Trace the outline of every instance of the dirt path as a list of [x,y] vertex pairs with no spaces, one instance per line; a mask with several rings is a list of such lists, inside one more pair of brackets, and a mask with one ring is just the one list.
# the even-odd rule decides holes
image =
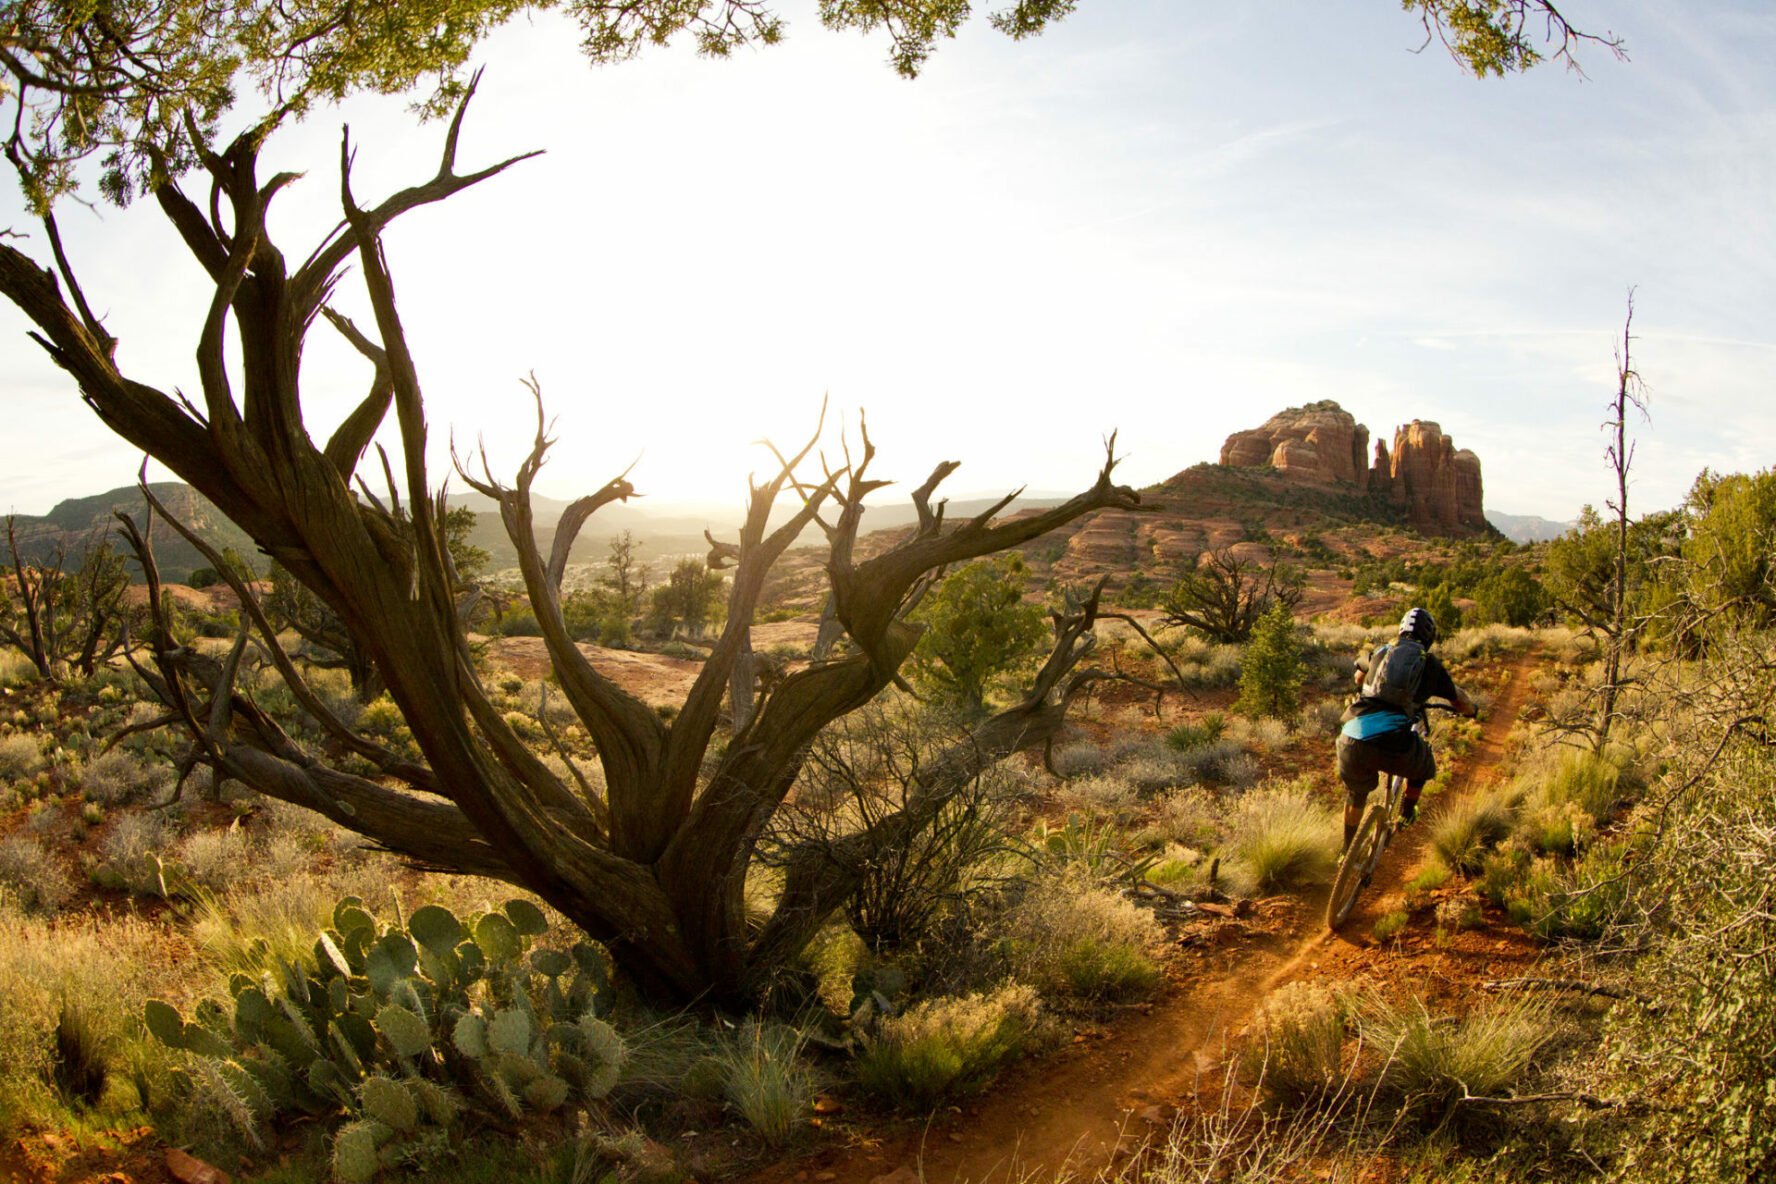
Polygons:
[[[1042,1180],[1068,1168],[1086,1178],[1155,1131],[1203,1090],[1219,1096],[1229,1038],[1247,1023],[1256,1005],[1277,986],[1310,973],[1340,981],[1370,975],[1391,956],[1367,936],[1376,919],[1401,905],[1405,882],[1425,854],[1428,827],[1422,824],[1403,832],[1338,934],[1324,929],[1324,898],[1272,903],[1274,924],[1266,930],[1229,919],[1209,933],[1210,953],[1150,1003],[1104,1028],[1082,1029],[1063,1052],[1024,1065],[972,1105],[942,1110],[918,1131],[886,1134],[775,1167],[758,1178],[766,1182],[813,1181],[860,1184],[905,1167],[921,1173],[926,1184],[1007,1184],[1033,1172]],[[1447,790],[1427,815],[1494,779],[1507,736],[1523,707],[1536,654],[1514,657],[1481,731]]]

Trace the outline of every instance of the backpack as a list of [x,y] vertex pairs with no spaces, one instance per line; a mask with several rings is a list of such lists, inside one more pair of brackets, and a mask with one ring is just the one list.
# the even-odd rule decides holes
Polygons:
[[1363,698],[1381,701],[1409,713],[1415,705],[1427,658],[1427,652],[1419,642],[1410,638],[1402,638],[1397,642],[1380,647],[1371,654],[1370,665],[1361,688]]

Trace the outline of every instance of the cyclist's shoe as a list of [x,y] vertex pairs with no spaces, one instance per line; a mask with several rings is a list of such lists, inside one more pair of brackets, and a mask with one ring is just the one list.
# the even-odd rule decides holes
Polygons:
[[1413,824],[1417,818],[1417,803],[1407,803],[1402,806],[1397,830],[1403,829]]

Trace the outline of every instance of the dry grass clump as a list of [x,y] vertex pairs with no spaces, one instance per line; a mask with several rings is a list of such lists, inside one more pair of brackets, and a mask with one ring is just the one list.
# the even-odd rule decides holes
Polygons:
[[137,812],[120,817],[102,844],[106,867],[115,880],[107,881],[137,895],[160,895],[163,887],[162,870],[156,861],[169,839],[167,823],[160,814]]
[[1250,737],[1252,742],[1268,751],[1276,751],[1288,746],[1291,741],[1289,726],[1282,720],[1272,717],[1266,717],[1251,723]]
[[926,1000],[898,1016],[883,1018],[865,1038],[854,1068],[861,1086],[893,1104],[926,1110],[948,1095],[981,1087],[992,1078],[1002,1064],[1024,1051],[1036,1032],[1040,1017],[1040,1004],[1034,988],[1014,982],[990,993]]
[[5,889],[23,910],[41,914],[54,914],[73,894],[73,885],[41,840],[34,835],[20,832],[0,841],[0,889]]
[[246,835],[236,825],[221,829],[196,831],[179,842],[176,847],[176,857],[191,881],[212,892],[219,892],[248,877],[250,873],[263,874],[264,870],[256,866],[257,861],[251,859],[251,846]]
[[0,649],[0,687],[10,687],[22,685],[37,678],[37,670],[25,656],[11,649]]
[[779,1148],[804,1129],[815,1096],[812,1080],[798,1059],[802,1042],[798,1033],[785,1026],[752,1019],[727,1041],[719,1055],[725,1100],[768,1145]]
[[1259,765],[1244,750],[1243,744],[1239,740],[1226,737],[1189,749],[1179,755],[1180,772],[1191,782],[1213,784],[1236,788],[1245,788],[1256,780]]
[[1440,811],[1430,831],[1430,844],[1446,866],[1471,875],[1481,872],[1486,852],[1510,835],[1515,824],[1518,800],[1509,790],[1496,790],[1469,796]]
[[1144,837],[1155,838],[1206,851],[1217,842],[1220,834],[1220,810],[1213,796],[1200,787],[1186,787],[1167,794],[1158,800],[1155,816],[1144,833]]
[[1161,930],[1153,915],[1117,893],[1097,886],[1086,873],[1076,868],[1036,880],[1008,916],[1006,926],[1020,974],[1050,993],[1090,1000],[1118,999],[1149,990],[1159,983],[1160,969],[1145,951],[1160,939]]
[[0,894],[0,1057],[0,1130],[30,1123],[65,1125],[74,1104],[94,1104],[102,1115],[118,1116],[141,1107],[164,1056],[137,1034],[136,1019],[147,996],[167,993],[169,976],[163,936],[144,922],[131,918],[79,925],[54,925],[21,912],[7,894]]
[[88,762],[81,770],[80,784],[83,795],[87,800],[111,806],[147,800],[155,796],[170,784],[172,771],[164,766],[148,764],[131,752],[120,748],[103,754]]
[[1267,998],[1257,1012],[1242,1058],[1247,1076],[1271,1103],[1290,1107],[1316,1104],[1338,1094],[1350,1075],[1342,1051],[1347,1032],[1345,1004],[1333,991],[1319,984],[1297,982],[1286,985]]
[[0,783],[28,779],[44,768],[45,762],[37,740],[32,734],[19,733],[0,739]]
[[1337,866],[1340,838],[1337,813],[1316,799],[1303,782],[1292,782],[1248,794],[1240,800],[1229,817],[1229,849],[1258,892],[1297,889],[1327,881]]
[[1399,1006],[1371,998],[1359,1011],[1363,1039],[1385,1058],[1380,1070],[1380,1088],[1409,1108],[1421,1108],[1428,1114],[1440,1116],[1462,1098],[1496,1096],[1524,1078],[1553,1034],[1547,1003],[1523,997],[1499,1001],[1453,1019],[1435,1019],[1419,999]]
[[1096,745],[1086,740],[1055,748],[1052,757],[1052,762],[1055,773],[1062,778],[1069,779],[1083,775],[1098,773],[1110,765],[1110,756]]
[[1511,626],[1501,623],[1494,623],[1461,630],[1451,636],[1439,639],[1438,652],[1444,661],[1464,661],[1477,656],[1493,656],[1525,648],[1531,643],[1535,635],[1529,628]]
[[1057,795],[1061,803],[1076,808],[1084,808],[1111,815],[1123,815],[1132,811],[1139,802],[1137,787],[1118,773],[1103,773],[1069,780],[1061,786]]

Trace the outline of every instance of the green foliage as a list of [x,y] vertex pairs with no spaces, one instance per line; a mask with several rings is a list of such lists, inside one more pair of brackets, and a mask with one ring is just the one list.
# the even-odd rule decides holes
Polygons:
[[1437,623],[1439,635],[1451,635],[1462,627],[1462,612],[1455,606],[1448,584],[1439,582],[1423,594],[1419,602],[1432,616]]
[[464,506],[448,510],[441,524],[447,550],[458,580],[465,583],[473,582],[486,568],[491,558],[489,552],[472,544],[471,539],[477,520],[476,512]]
[[747,1022],[725,1045],[719,1058],[724,1098],[769,1146],[783,1146],[805,1128],[813,1097],[813,1083],[797,1059],[802,1041],[792,1029],[755,1020]]
[[1177,752],[1186,753],[1213,743],[1221,739],[1226,727],[1225,717],[1219,712],[1210,712],[1205,714],[1199,724],[1181,724],[1169,731],[1166,736],[1166,745]]
[[1471,593],[1474,603],[1474,625],[1500,623],[1516,627],[1527,627],[1542,617],[1549,607],[1548,596],[1541,583],[1523,566],[1511,565],[1498,568],[1495,572],[1475,585]]
[[896,1105],[926,1111],[947,1096],[980,1088],[990,1081],[1002,1064],[1023,1051],[1036,1029],[1041,1010],[1033,989],[1012,983],[990,994],[926,1000],[900,1015],[883,1018],[864,1036],[855,1066],[856,1077],[864,1089]]
[[709,569],[702,560],[686,557],[674,567],[666,583],[653,590],[647,621],[649,630],[660,636],[668,636],[681,627],[692,636],[699,635],[707,625],[718,620],[726,580],[720,573]]
[[1385,942],[1405,929],[1410,920],[1410,915],[1404,910],[1394,910],[1377,919],[1371,930],[1372,937],[1379,942]]
[[[1402,7],[1422,17],[1428,38],[1436,36],[1462,68],[1479,79],[1527,71],[1543,61],[1547,52],[1570,63],[1575,45],[1589,36],[1570,26],[1549,0],[1402,0]],[[1613,38],[1592,38],[1620,55],[1621,42]]]
[[244,1137],[257,1144],[262,1123],[282,1113],[324,1114],[342,1106],[354,1117],[335,1136],[335,1169],[342,1179],[366,1179],[402,1153],[399,1146],[423,1125],[449,1126],[468,1105],[509,1118],[557,1109],[574,1096],[591,1101],[609,1094],[627,1055],[623,1042],[599,1016],[611,1003],[603,955],[583,942],[568,953],[531,944],[548,931],[541,912],[527,901],[511,900],[502,911],[460,919],[443,907],[424,906],[407,923],[379,924],[355,897],[336,904],[332,923],[315,938],[311,962],[268,956],[261,974],[235,973],[230,981],[233,1009],[207,1000],[190,1021],[162,1000],[148,1000],[141,1019],[158,1042],[187,1054],[191,1073],[202,1076]]
[[1302,676],[1302,662],[1293,619],[1287,608],[1278,602],[1260,618],[1242,657],[1238,710],[1254,718],[1269,716],[1286,719],[1293,717],[1299,710],[1299,692]]
[[[1545,586],[1553,602],[1566,615],[1579,621],[1602,622],[1610,619],[1616,577],[1617,525],[1603,521],[1592,507],[1585,506],[1574,529],[1547,544]],[[1631,522],[1628,529],[1624,602],[1631,613],[1649,608],[1657,594],[1657,569],[1666,561],[1680,554],[1681,515],[1674,511]]]
[[1023,600],[1029,572],[1021,556],[1015,552],[972,563],[947,577],[925,600],[912,619],[926,628],[911,659],[914,678],[934,695],[972,712],[981,709],[990,686],[1032,669],[1044,651],[1047,631],[1042,607]]

